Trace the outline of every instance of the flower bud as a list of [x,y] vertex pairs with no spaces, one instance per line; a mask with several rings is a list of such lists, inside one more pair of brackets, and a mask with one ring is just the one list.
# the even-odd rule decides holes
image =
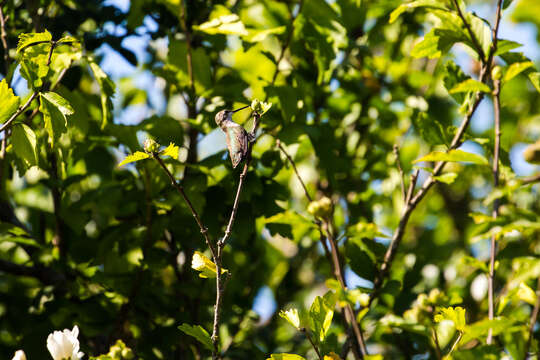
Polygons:
[[143,145],[144,149],[145,152],[149,153],[153,153],[158,152],[160,145],[154,140],[149,138],[145,140]]
[[324,197],[318,200],[313,201],[308,205],[307,212],[318,218],[327,218],[331,216],[333,212],[333,205],[331,199],[327,197]]
[[251,109],[256,112],[260,112],[261,110],[261,105],[259,100],[258,99],[254,99],[251,104]]
[[492,73],[491,73],[493,81],[494,80],[500,80],[502,77],[502,69],[501,67],[497,65],[492,69]]

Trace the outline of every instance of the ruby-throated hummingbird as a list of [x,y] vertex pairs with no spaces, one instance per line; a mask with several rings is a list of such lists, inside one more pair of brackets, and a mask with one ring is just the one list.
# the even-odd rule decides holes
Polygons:
[[246,158],[248,151],[248,146],[250,139],[249,135],[243,127],[232,120],[233,113],[250,107],[249,105],[235,110],[223,110],[217,113],[215,117],[216,124],[220,127],[225,134],[229,153],[233,168],[235,168]]

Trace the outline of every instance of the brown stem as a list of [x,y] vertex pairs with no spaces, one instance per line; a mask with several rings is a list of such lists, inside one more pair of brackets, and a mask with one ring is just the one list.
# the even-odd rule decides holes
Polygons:
[[[499,183],[499,165],[500,143],[501,130],[500,125],[500,80],[494,80],[493,100],[494,110],[494,149],[493,168],[492,168],[494,183],[494,188],[498,187]],[[490,255],[488,281],[488,316],[491,321],[494,317],[494,282],[496,246],[496,237],[493,235],[490,242]],[[495,199],[493,206],[493,211],[492,215],[495,220],[499,216],[499,199]],[[492,330],[490,327],[486,341],[488,345],[492,343]]]
[[536,173],[538,174],[530,175],[532,176],[522,178],[521,181],[522,184],[525,185],[531,184],[536,182],[540,182],[540,173]]
[[396,165],[400,176],[400,180],[402,197],[405,202],[407,194],[406,193],[405,186],[404,173],[402,169],[400,159],[399,146],[395,143],[393,147],[393,152],[395,156],[396,160]]
[[311,337],[308,330],[305,328],[301,328],[300,331],[304,333],[306,337],[315,351],[317,355],[320,360],[323,360],[323,358],[318,348]]
[[37,91],[33,93],[32,94],[25,104],[19,107],[17,111],[0,127],[0,132],[4,131],[5,129],[9,127],[14,120],[29,107],[32,101],[38,96],[38,92]]
[[0,5],[0,39],[2,43],[4,51],[4,56],[5,77],[8,84],[12,81],[8,75],[9,73],[10,58],[9,57],[9,48],[7,39],[6,24],[6,18],[4,15],[2,7],[3,7],[3,1]]
[[208,234],[208,230],[203,224],[198,213],[195,209],[192,203],[182,187],[176,180],[157,153],[153,153],[152,156],[156,160],[167,175],[173,187],[181,194],[189,208],[206,242],[206,243],[210,250],[214,261],[216,260],[216,256],[217,254],[211,241]]
[[459,5],[457,0],[453,0],[453,2],[455,6],[458,13],[458,15],[461,19],[477,52],[478,52],[480,59],[484,64],[486,59],[486,58],[483,50],[481,46],[471,28],[469,23],[467,21]]
[[527,342],[524,349],[524,359],[528,358],[530,346],[533,338],[535,324],[536,324],[540,310],[540,276],[537,281],[537,286],[536,293],[537,299],[530,317],[529,323],[528,334]]

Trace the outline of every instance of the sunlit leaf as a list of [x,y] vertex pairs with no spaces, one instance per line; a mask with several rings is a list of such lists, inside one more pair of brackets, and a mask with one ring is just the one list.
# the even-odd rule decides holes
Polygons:
[[[198,251],[195,251],[192,260],[191,266],[194,270],[199,271],[199,277],[204,278],[216,278],[216,264],[207,257],[202,253]],[[221,267],[221,272],[222,274],[227,272],[227,270]]]
[[266,360],[306,360],[305,358],[299,355],[293,354],[281,353],[283,354],[271,354],[269,358]]
[[248,35],[244,37],[244,40],[251,42],[258,42],[263,41],[267,37],[270,35],[279,35],[284,33],[287,27],[283,26],[268,29],[260,30],[249,29],[248,31]]
[[139,151],[129,155],[122,161],[118,164],[119,167],[127,164],[130,163],[149,158],[150,156],[149,154]]
[[531,305],[535,305],[537,301],[537,295],[535,291],[529,287],[526,283],[522,282],[519,285],[518,289],[517,294],[516,294],[519,299],[530,304]]
[[176,160],[178,159],[179,153],[179,147],[175,145],[175,144],[171,142],[168,147],[161,152],[160,155],[166,156],[170,156]]
[[437,161],[454,162],[461,162],[472,163],[480,165],[488,165],[488,160],[484,157],[478,154],[470,153],[460,150],[451,150],[447,152],[435,151],[430,153],[420,158],[413,161],[413,163],[416,163],[429,161],[433,162]]
[[59,95],[51,92],[46,93],[40,93],[40,105],[39,109],[43,116],[45,127],[49,135],[49,140],[51,147],[55,146],[56,142],[62,133],[66,132],[67,118],[66,116],[73,114],[73,110],[69,103]]
[[38,33],[23,33],[19,35],[19,39],[16,50],[18,54],[23,50],[28,47],[36,44],[49,42],[53,39],[51,35],[46,29],[44,32]]
[[402,4],[398,7],[390,14],[389,23],[395,22],[399,16],[408,10],[416,8],[421,7],[435,8],[445,10],[444,2],[436,0],[416,0],[418,1],[407,2],[409,3]]
[[314,333],[319,341],[324,341],[332,321],[334,311],[335,299],[333,293],[329,292],[323,297],[317,296],[313,302],[310,309],[309,314],[310,322]]
[[17,110],[20,103],[20,98],[14,95],[13,91],[8,85],[5,79],[0,80],[0,123],[3,123],[11,117]]
[[529,62],[524,62],[514,63],[509,66],[505,74],[504,79],[505,82],[509,81],[522,72],[529,68],[534,66],[534,63],[531,61],[527,61]]
[[283,318],[288,321],[291,325],[297,329],[300,329],[300,320],[298,311],[295,307],[285,311],[283,310],[279,312],[279,316]]
[[223,15],[217,18],[215,18],[200,25],[193,26],[193,29],[209,34],[239,35],[244,36],[250,35],[249,34],[244,25],[240,19],[237,14],[229,14],[227,15]]
[[465,315],[466,311],[461,307],[450,307],[444,308],[439,309],[439,313],[434,317],[434,322],[440,322],[444,320],[449,320],[453,322],[455,326],[458,331],[464,331],[466,327],[466,322]]
[[479,91],[487,93],[491,93],[491,89],[485,84],[479,81],[473,79],[469,79],[465,81],[458,84],[449,91],[451,94],[460,92]]

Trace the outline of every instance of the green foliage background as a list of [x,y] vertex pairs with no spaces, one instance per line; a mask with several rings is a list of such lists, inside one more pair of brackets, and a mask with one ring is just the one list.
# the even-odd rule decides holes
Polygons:
[[[452,1],[424,1],[392,13],[402,1],[334,0],[276,1],[132,0],[127,13],[99,0],[9,0],[2,3],[8,52],[0,63],[5,82],[0,87],[0,122],[4,123],[36,91],[43,93],[11,124],[0,167],[0,354],[7,359],[16,349],[24,348],[29,359],[45,358],[45,339],[52,330],[80,326],[82,351],[91,355],[104,354],[120,338],[142,359],[199,359],[211,356],[206,347],[178,329],[181,324],[200,325],[211,333],[215,292],[215,281],[201,278],[190,266],[194,251],[210,254],[190,211],[155,161],[145,160],[119,168],[117,164],[127,155],[142,150],[141,141],[150,136],[163,145],[180,145],[180,158],[164,160],[190,197],[214,240],[223,234],[233,202],[240,170],[232,170],[213,118],[218,110],[249,104],[255,98],[274,103],[262,119],[231,239],[225,248],[223,265],[231,274],[225,290],[220,331],[221,348],[227,359],[267,358],[272,353],[295,353],[311,359],[316,356],[305,336],[276,314],[292,307],[307,315],[315,296],[339,289],[302,189],[289,162],[276,146],[277,138],[293,158],[310,194],[316,199],[326,196],[334,203],[332,223],[349,279],[364,278],[347,299],[359,310],[361,294],[368,294],[403,209],[399,172],[393,148],[398,143],[406,182],[416,166],[431,167],[432,162],[412,163],[433,150],[445,151],[477,90],[491,92],[492,84],[463,83],[467,76],[478,77],[479,66],[464,29],[439,8],[452,9]],[[522,359],[528,338],[529,318],[535,302],[536,279],[540,276],[539,185],[521,185],[508,156],[514,145],[538,141],[540,133],[538,59],[530,66],[511,42],[499,41],[500,54],[494,61],[504,67],[501,124],[501,186],[494,190],[490,165],[493,155],[493,127],[466,132],[467,146],[483,155],[478,161],[449,163],[443,176],[413,213],[381,294],[360,321],[370,353],[392,358],[437,357],[432,331],[437,328],[442,354],[448,353],[460,331],[467,338],[454,351],[455,359],[507,354]],[[474,280],[485,284],[490,234],[499,235],[496,276],[498,323],[491,323],[498,341],[486,347],[487,296],[473,297]],[[99,66],[105,44],[144,74],[151,74],[155,84],[150,94],[138,87],[136,75],[113,81]],[[534,1],[517,0],[502,15],[506,21],[527,22],[540,34],[540,10]],[[338,301],[329,332],[320,346],[324,353],[340,353],[348,333]],[[262,322],[251,308],[260,289],[272,290],[277,312]],[[125,47],[127,37],[144,34],[150,38],[141,57]],[[18,50],[19,34],[45,32],[42,43]],[[462,306],[470,329],[450,320],[456,314],[449,310],[435,319],[441,308]],[[470,64],[460,69],[450,49],[455,42],[463,43],[452,48],[470,53]],[[476,35],[485,34],[487,24],[470,14]],[[492,203],[498,197],[502,214],[497,222],[490,220]],[[27,80],[29,92],[12,95],[9,89]],[[251,130],[252,122],[247,114],[238,113],[234,119]],[[489,27],[480,45],[487,52],[491,44]],[[152,100],[156,93],[167,102],[164,108]],[[51,39],[59,42],[46,63]],[[225,26],[215,19],[232,14]],[[538,352],[538,341],[532,341],[529,351]],[[417,186],[430,174],[423,169]],[[493,24],[496,2],[489,5]]]

